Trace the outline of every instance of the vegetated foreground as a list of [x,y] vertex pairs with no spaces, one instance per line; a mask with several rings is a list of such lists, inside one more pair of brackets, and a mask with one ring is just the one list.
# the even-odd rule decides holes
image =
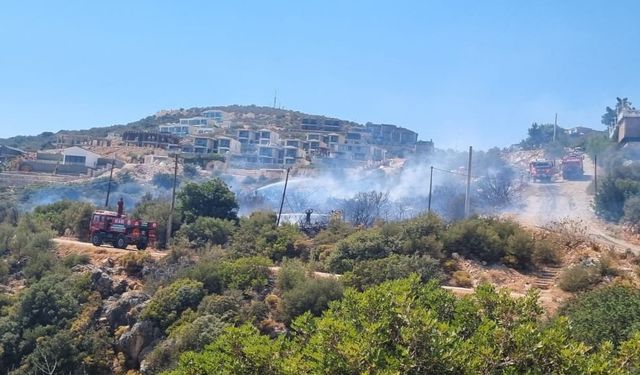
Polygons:
[[[236,197],[219,178],[200,183],[188,183],[180,189],[173,225],[173,244],[168,250],[98,247],[62,235],[88,240],[87,224],[94,207],[88,203],[65,201],[37,208],[31,213],[19,213],[9,204],[0,204],[0,283],[0,369],[13,374],[42,373],[157,373],[184,374],[467,373],[634,373],[640,370],[640,299],[637,256],[633,243],[613,237],[590,211],[589,180],[522,184],[523,206],[508,214],[520,222],[494,217],[479,217],[448,221],[429,213],[396,221],[382,221],[375,215],[355,226],[334,216],[326,226],[310,233],[296,225],[277,226],[275,213],[259,211],[238,219]],[[169,204],[165,198],[144,195],[131,217],[158,219],[158,247],[165,246]],[[584,172],[591,174],[587,160]]]

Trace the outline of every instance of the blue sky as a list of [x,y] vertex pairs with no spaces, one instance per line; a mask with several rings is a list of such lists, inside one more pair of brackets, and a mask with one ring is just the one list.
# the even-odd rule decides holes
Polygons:
[[581,125],[602,128],[600,117],[606,105],[613,105],[616,96],[626,96],[640,103],[638,72],[640,68],[640,2],[570,1],[308,1],[179,1],[37,1],[4,1],[0,18],[0,137],[132,122],[162,109],[214,105],[239,104],[272,105],[275,89],[284,108],[356,121],[393,123],[416,130],[422,139],[433,139],[437,146],[464,149],[469,145],[484,148],[509,145],[523,138],[531,122],[552,122],[557,111],[561,127]]

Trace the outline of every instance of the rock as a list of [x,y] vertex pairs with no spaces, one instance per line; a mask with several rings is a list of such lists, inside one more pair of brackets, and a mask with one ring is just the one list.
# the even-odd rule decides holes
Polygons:
[[115,261],[110,257],[109,257],[105,259],[101,263],[103,267],[107,267],[112,268],[115,266]]
[[104,302],[103,310],[103,314],[112,330],[120,326],[130,325],[134,323],[139,312],[137,307],[144,304],[150,297],[145,293],[138,291],[131,291],[123,293],[118,299],[112,298]]
[[123,334],[117,342],[118,350],[124,353],[127,360],[127,365],[131,368],[138,368],[142,359],[159,341],[163,336],[162,331],[149,320],[144,320],[133,325],[131,329]]
[[113,282],[112,278],[106,273],[99,269],[94,269],[91,274],[91,280],[92,288],[100,293],[103,298],[110,296],[113,292],[113,287],[112,289]]
[[126,292],[128,288],[128,284],[126,280],[123,279],[119,281],[113,281],[112,285],[112,289],[114,294],[122,294]]
[[80,264],[73,266],[71,269],[72,272],[78,272],[76,273],[85,272],[92,272],[96,270],[96,267],[93,266],[89,264]]

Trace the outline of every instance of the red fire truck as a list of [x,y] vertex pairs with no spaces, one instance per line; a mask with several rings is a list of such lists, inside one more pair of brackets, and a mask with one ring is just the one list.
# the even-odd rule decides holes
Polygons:
[[99,210],[93,213],[90,224],[91,238],[92,245],[100,246],[104,243],[109,243],[117,248],[126,249],[128,245],[133,244],[140,250],[146,249],[148,245],[155,243],[156,235],[157,223],[135,219],[128,218],[123,212],[123,204],[121,199],[118,203],[118,212]]

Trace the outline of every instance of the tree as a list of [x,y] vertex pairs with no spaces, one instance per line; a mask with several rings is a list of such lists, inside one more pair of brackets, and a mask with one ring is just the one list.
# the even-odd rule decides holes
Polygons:
[[357,193],[354,198],[344,201],[343,206],[343,211],[347,219],[355,225],[371,226],[377,220],[383,219],[389,207],[389,193],[371,191]]
[[612,109],[611,107],[607,106],[604,113],[601,118],[601,123],[609,128],[615,126],[616,122],[616,110]]
[[178,199],[180,203],[181,212],[186,223],[191,223],[201,216],[232,220],[237,220],[237,215],[238,205],[234,194],[229,188],[223,180],[215,178],[207,182],[201,184],[195,183],[189,183],[184,186],[178,194]]

